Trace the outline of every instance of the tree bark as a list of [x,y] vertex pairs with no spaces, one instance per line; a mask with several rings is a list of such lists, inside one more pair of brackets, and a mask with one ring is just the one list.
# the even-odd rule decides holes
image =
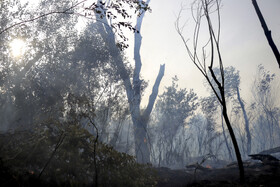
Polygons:
[[264,31],[264,33],[271,48],[275,56],[278,63],[280,69],[280,54],[277,47],[274,42],[271,35],[271,31],[269,30],[262,14],[260,10],[256,0],[252,0],[252,3],[254,7],[261,24]]
[[149,163],[150,161],[150,150],[148,144],[147,124],[147,122],[145,119],[141,119],[143,117],[139,117],[141,118],[136,122],[134,122],[134,127],[135,145],[135,150],[136,158],[139,163]]

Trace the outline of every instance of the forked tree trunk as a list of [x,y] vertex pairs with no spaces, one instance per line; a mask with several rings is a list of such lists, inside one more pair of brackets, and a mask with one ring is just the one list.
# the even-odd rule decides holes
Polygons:
[[140,112],[140,107],[139,109],[140,104],[131,105],[131,110],[130,108],[133,123],[134,127],[135,149],[136,158],[139,163],[149,163],[150,161],[150,150],[148,133],[147,129],[149,118],[155,102],[156,98],[158,94],[158,89],[163,76],[164,76],[165,66],[166,65],[161,65],[160,68],[157,78],[154,84],[152,92],[149,98],[149,102],[146,108],[142,114]]
[[[123,81],[125,88],[129,106],[131,116],[134,127],[135,145],[135,152],[137,161],[141,163],[150,163],[150,149],[148,145],[149,141],[147,130],[147,124],[157,96],[158,94],[158,89],[163,76],[164,77],[165,65],[161,65],[160,69],[155,82],[153,88],[151,95],[150,95],[148,104],[142,115],[140,111],[141,95],[142,89],[141,91],[142,80],[140,79],[140,75],[142,63],[141,60],[140,51],[142,39],[140,32],[144,13],[137,19],[137,23],[136,28],[140,33],[135,33],[134,54],[135,65],[133,75],[133,80],[131,81],[130,73],[126,68],[123,61],[122,56],[119,49],[115,45],[114,49],[110,49],[113,58],[113,62],[116,67],[117,73]],[[102,23],[105,23],[103,29],[100,33],[107,42],[111,43],[115,43],[115,37],[111,27],[108,27],[108,21],[105,17]],[[146,0],[146,4],[148,4],[150,0]]]

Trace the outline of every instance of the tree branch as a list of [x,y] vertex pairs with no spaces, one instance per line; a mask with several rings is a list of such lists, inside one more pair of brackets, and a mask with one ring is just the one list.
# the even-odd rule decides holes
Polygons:
[[274,42],[272,38],[271,32],[268,28],[263,16],[260,10],[256,0],[252,0],[252,2],[258,17],[261,23],[261,25],[264,31],[264,33],[271,48],[275,56],[278,63],[280,69],[280,54],[277,47]]
[[158,89],[163,76],[164,76],[165,68],[165,64],[164,64],[160,66],[160,69],[158,75],[154,84],[152,92],[149,98],[149,102],[144,112],[144,116],[145,118],[149,116],[150,115],[154,105],[156,98],[158,94]]
[[16,26],[21,25],[25,23],[32,22],[41,18],[46,17],[50,15],[57,14],[73,14],[73,12],[67,12],[74,8],[88,0],[84,0],[62,11],[54,11],[47,13],[41,15],[34,18],[28,19],[11,25],[0,31],[0,35],[1,34]]
[[39,179],[43,173],[51,161],[55,154],[57,150],[63,142],[65,137],[66,137],[66,134],[63,132],[62,132],[56,145],[54,151],[53,151],[51,156],[50,157],[41,171],[38,177]]

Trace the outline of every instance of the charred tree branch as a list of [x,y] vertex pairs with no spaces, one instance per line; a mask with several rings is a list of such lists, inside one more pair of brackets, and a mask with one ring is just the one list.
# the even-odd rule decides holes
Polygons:
[[252,0],[252,3],[254,7],[261,24],[262,27],[264,31],[264,33],[271,48],[275,56],[278,63],[280,69],[280,54],[278,49],[274,42],[272,37],[271,32],[268,28],[263,16],[260,10],[256,0]]

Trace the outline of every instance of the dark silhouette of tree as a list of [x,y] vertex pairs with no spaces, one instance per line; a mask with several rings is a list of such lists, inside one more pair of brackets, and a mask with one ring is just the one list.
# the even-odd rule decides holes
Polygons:
[[[176,29],[184,44],[186,48],[188,54],[191,60],[201,73],[209,84],[215,95],[222,107],[222,113],[230,135],[233,145],[238,163],[239,168],[240,180],[241,183],[244,183],[244,169],[242,160],[240,152],[236,138],[231,124],[228,116],[227,109],[226,99],[225,94],[225,78],[224,71],[223,62],[220,49],[220,6],[221,0],[197,0],[192,5],[192,12],[193,18],[195,22],[195,26],[193,36],[193,49],[191,49],[189,44],[183,35],[183,29],[185,28],[180,26],[180,18],[182,11],[181,9],[177,20],[175,24]],[[200,32],[202,21],[206,21],[206,25],[209,35],[209,39],[204,45],[200,46]],[[221,81],[218,80],[217,75],[213,70],[215,61],[217,61]],[[213,19],[213,11],[217,13],[217,21],[218,27],[215,31],[212,19]],[[206,50],[208,46],[210,52],[210,56],[208,57]],[[198,57],[202,54],[202,58]],[[198,50],[201,46],[201,51]],[[213,79],[213,82],[210,80]]]
[[271,48],[274,54],[276,59],[279,66],[280,69],[280,54],[278,49],[274,42],[271,34],[271,30],[269,30],[269,29],[262,14],[260,9],[256,0],[252,0],[252,3],[259,19],[262,27],[264,31],[264,33]]

